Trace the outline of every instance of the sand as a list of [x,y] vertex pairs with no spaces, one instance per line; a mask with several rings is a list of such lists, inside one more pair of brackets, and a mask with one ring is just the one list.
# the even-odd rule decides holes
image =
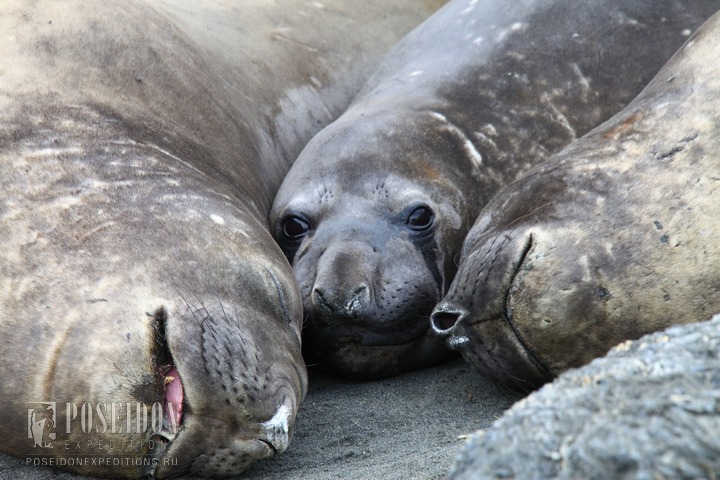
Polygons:
[[[459,358],[442,365],[384,380],[369,382],[354,382],[311,371],[309,393],[299,410],[294,438],[288,450],[276,458],[260,462],[238,477],[253,480],[276,479],[310,479],[314,480],[337,479],[418,479],[425,480],[446,478],[451,465],[465,442],[459,437],[488,426],[521,396],[480,376]],[[47,469],[27,467],[24,461],[0,454],[0,480],[78,480],[85,478]]]

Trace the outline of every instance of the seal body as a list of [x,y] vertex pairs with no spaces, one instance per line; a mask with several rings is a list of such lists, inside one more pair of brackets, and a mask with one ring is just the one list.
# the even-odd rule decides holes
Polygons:
[[473,480],[505,478],[601,479],[636,478],[714,478],[720,469],[720,437],[711,433],[720,430],[720,417],[717,413],[720,400],[720,371],[717,367],[717,354],[720,349],[720,316],[715,316],[713,320],[675,326],[616,346],[608,355],[580,368],[565,372],[555,381],[517,403],[489,428],[472,435],[451,469],[450,478]]
[[431,333],[428,319],[434,305],[442,298],[454,275],[462,240],[483,206],[496,191],[621,109],[639,92],[694,29],[717,8],[716,2],[643,1],[615,2],[457,0],[449,3],[394,47],[347,111],[309,142],[283,182],[270,215],[275,237],[292,263],[301,291],[308,323],[303,332],[307,363],[353,377],[380,377],[431,364],[449,354]]
[[680,49],[641,94],[618,114],[501,192],[489,203],[466,238],[459,270],[448,294],[433,312],[434,329],[478,369],[524,388],[542,383],[568,368],[585,364],[618,343],[678,323],[699,321],[719,311],[720,231],[720,197],[719,123],[720,66],[713,59],[720,44],[720,17],[714,16]]
[[[234,475],[256,460],[281,452],[288,446],[298,405],[306,390],[307,378],[300,347],[301,301],[290,267],[268,231],[267,213],[283,175],[308,138],[345,108],[382,52],[433,11],[425,2],[367,3],[360,10],[351,2],[283,2],[282,8],[266,2],[174,1],[108,2],[3,2],[0,15],[0,288],[0,358],[5,369],[0,390],[0,442],[5,452],[88,474],[120,476]],[[112,465],[90,460],[110,457]]]

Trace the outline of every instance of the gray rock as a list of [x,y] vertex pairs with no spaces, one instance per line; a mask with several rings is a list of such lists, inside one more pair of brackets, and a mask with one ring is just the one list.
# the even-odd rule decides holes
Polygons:
[[675,327],[618,345],[606,356],[578,369],[572,370],[515,405],[489,429],[473,434],[451,470],[451,479],[515,478],[600,479],[647,479],[692,478],[715,479],[720,477],[720,315],[716,315],[712,320]]

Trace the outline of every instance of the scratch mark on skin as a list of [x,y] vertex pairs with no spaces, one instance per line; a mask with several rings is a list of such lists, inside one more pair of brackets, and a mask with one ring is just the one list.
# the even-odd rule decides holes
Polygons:
[[293,39],[281,33],[277,32],[272,35],[273,39],[284,41],[288,43],[302,47],[313,53],[319,53],[320,50],[312,46],[302,42]]
[[480,168],[483,163],[483,158],[482,156],[468,136],[458,127],[450,122],[448,120],[445,116],[437,112],[430,112],[431,116],[441,121],[445,126],[444,128],[448,131],[461,139],[463,148],[468,157],[476,168]]
[[539,206],[526,214],[516,218],[512,222],[508,223],[505,227],[506,228],[510,227],[524,219],[534,214],[534,213],[551,204],[551,202],[546,202],[546,203]]
[[484,141],[491,145],[495,150],[498,150],[498,147],[496,143],[489,137],[482,132],[474,132],[475,137],[479,140]]
[[[202,171],[195,167],[193,165],[174,155],[168,151],[163,149],[156,145],[147,143],[149,144],[141,144],[153,149],[174,160],[182,164],[196,172],[205,178],[205,174]],[[137,145],[134,141],[133,144]]]
[[561,125],[571,134],[572,138],[576,139],[577,135],[575,130],[570,123],[567,118],[553,103],[549,94],[546,93],[541,96],[541,100],[555,116],[555,118],[558,122]]
[[643,118],[643,115],[640,113],[635,113],[628,117],[617,127],[608,131],[603,134],[603,138],[608,139],[612,139],[617,138],[622,135],[626,133],[632,129],[634,124]]
[[576,63],[571,63],[570,65],[572,70],[577,76],[579,81],[582,88],[582,97],[583,101],[587,101],[587,96],[590,91],[590,82],[588,78],[584,75],[580,69],[579,65]]
[[698,136],[697,133],[692,136],[684,138],[674,147],[663,152],[654,152],[654,157],[660,160],[671,158],[676,154],[684,150],[685,146],[695,140]]
[[92,229],[83,235],[78,239],[78,243],[82,244],[88,239],[101,231],[111,227],[116,223],[113,221],[108,221],[103,223]]

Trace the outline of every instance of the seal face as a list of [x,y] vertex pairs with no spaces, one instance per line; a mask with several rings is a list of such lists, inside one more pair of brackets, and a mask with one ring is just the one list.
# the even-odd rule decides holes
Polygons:
[[449,354],[430,333],[431,306],[442,298],[455,272],[462,240],[480,211],[496,191],[621,109],[652,77],[694,29],[718,7],[710,1],[689,9],[674,2],[594,2],[580,5],[569,1],[502,2],[458,0],[451,2],[395,46],[344,115],[310,140],[283,182],[270,215],[274,236],[292,263],[301,290],[307,321],[303,331],[305,356],[308,363],[348,376],[370,378],[391,375],[437,362]]
[[[292,435],[297,408],[307,389],[307,374],[301,354],[302,303],[291,269],[269,232],[266,218],[276,189],[293,158],[309,138],[345,108],[382,52],[432,11],[427,2],[366,2],[360,10],[351,2],[284,2],[281,9],[264,2],[129,1],[123,2],[2,2],[0,17],[0,229],[0,357],[5,368],[0,393],[0,443],[4,452],[94,476],[130,477],[225,476],[237,474],[253,462],[285,451]],[[69,460],[66,444],[75,447]]]
[[642,93],[621,112],[501,192],[489,203],[466,238],[459,270],[446,298],[435,308],[432,318],[435,331],[445,338],[448,345],[459,350],[479,370],[521,387],[541,384],[565,369],[585,364],[618,343],[678,323],[698,321],[720,309],[717,293],[720,250],[715,240],[720,234],[717,217],[720,213],[718,142],[717,101],[720,85],[718,64],[707,61],[720,45],[720,16],[714,16],[679,50]]

